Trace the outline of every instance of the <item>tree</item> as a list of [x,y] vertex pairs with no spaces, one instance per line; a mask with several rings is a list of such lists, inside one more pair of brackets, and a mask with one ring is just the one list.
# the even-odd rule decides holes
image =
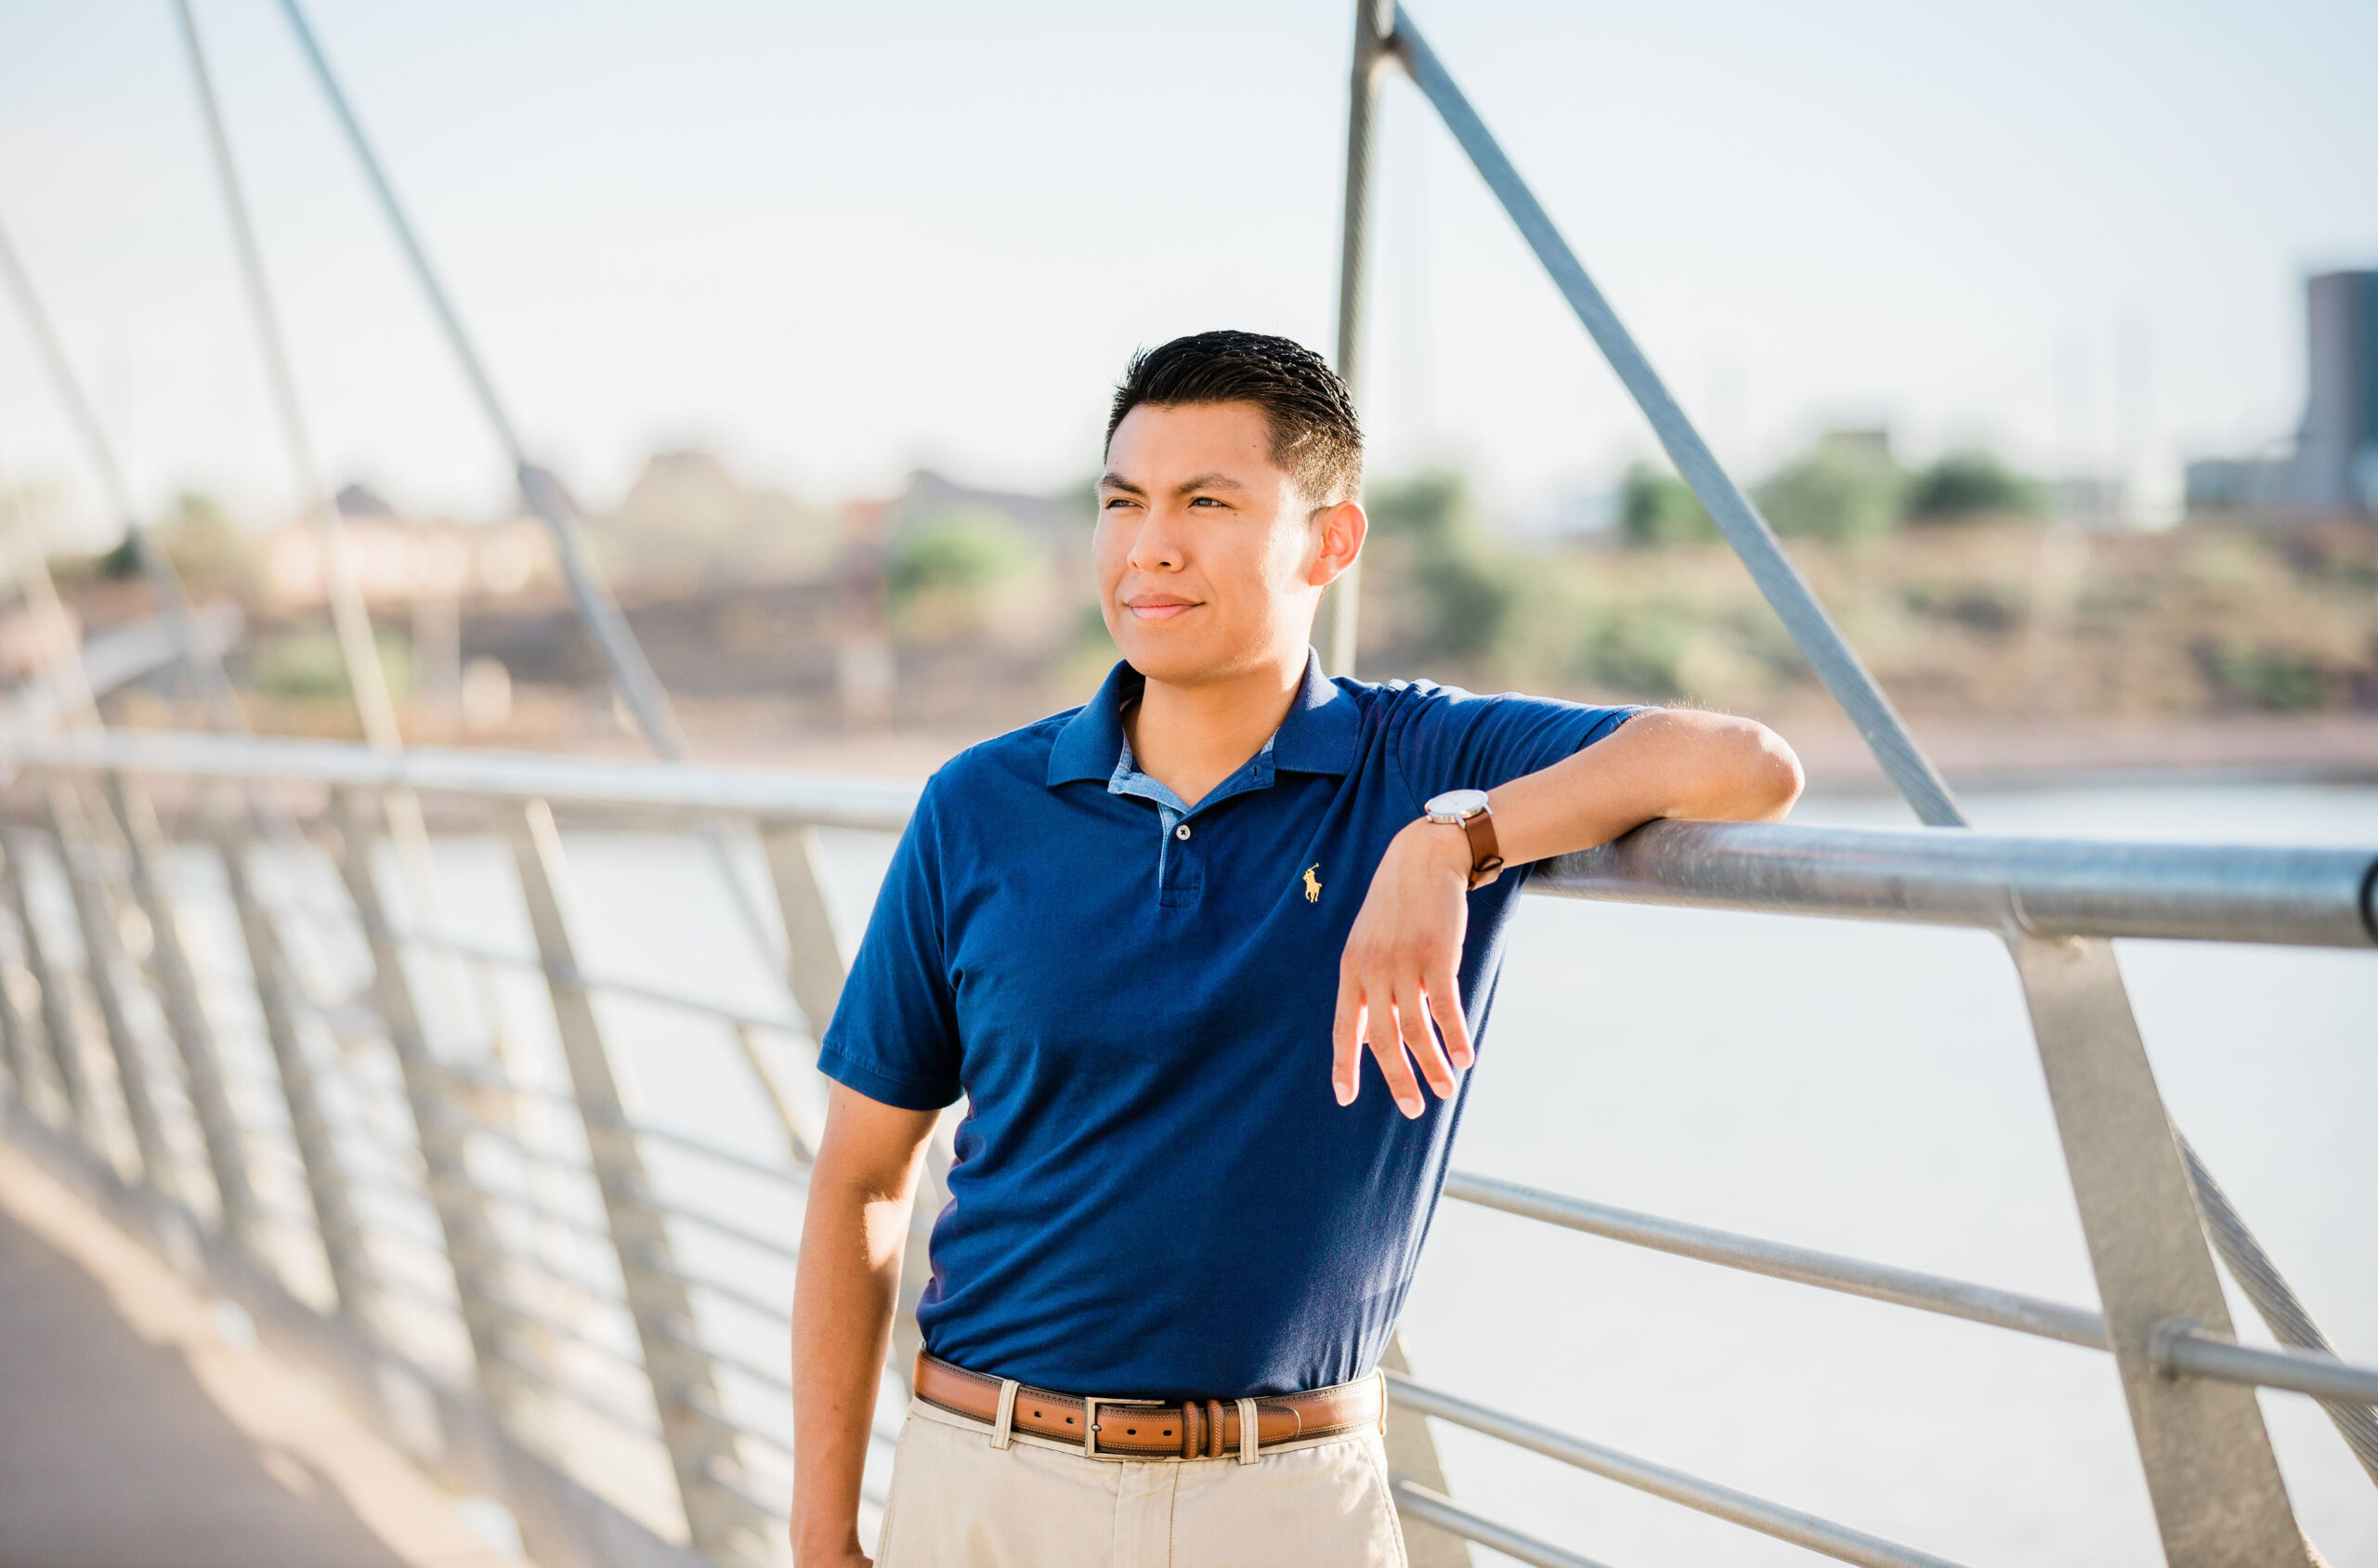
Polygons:
[[1649,546],[1708,541],[1718,537],[1717,527],[1690,488],[1677,476],[1648,463],[1639,461],[1629,465],[1622,483],[1620,518],[1622,535],[1629,545]]
[[1982,515],[2041,516],[2045,508],[2044,488],[2036,481],[2014,470],[1991,452],[1978,449],[1948,453],[1914,477],[1906,509],[1911,522],[1952,521]]
[[1874,537],[1890,530],[1901,518],[1909,478],[1890,453],[1888,437],[1881,431],[1836,431],[1824,434],[1808,453],[1783,468],[1756,489],[1756,497],[1777,532],[1844,542]]
[[1365,512],[1381,539],[1402,541],[1410,551],[1412,588],[1427,609],[1429,644],[1434,652],[1456,657],[1477,655],[1494,647],[1507,625],[1518,593],[1510,572],[1479,531],[1465,477],[1441,469],[1375,488],[1365,501]]

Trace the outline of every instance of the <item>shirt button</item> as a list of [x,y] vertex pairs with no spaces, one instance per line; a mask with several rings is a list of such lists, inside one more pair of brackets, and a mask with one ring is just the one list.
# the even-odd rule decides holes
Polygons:
[[1182,841],[1187,841],[1193,835],[1190,827],[1184,823],[1175,828],[1175,838]]

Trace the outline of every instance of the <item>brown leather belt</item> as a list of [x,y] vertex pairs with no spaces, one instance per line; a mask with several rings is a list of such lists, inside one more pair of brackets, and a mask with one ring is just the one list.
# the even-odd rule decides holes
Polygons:
[[[1385,1411],[1380,1380],[1375,1377],[1326,1389],[1248,1401],[1194,1401],[1172,1403],[1066,1395],[1016,1384],[1010,1423],[1013,1431],[1077,1444],[1091,1457],[1145,1460],[1237,1457],[1251,1463],[1257,1453],[1287,1443],[1380,1428]],[[916,1361],[914,1391],[924,1402],[999,1429],[1006,1381],[966,1370],[920,1351]],[[1242,1411],[1252,1406],[1254,1444],[1246,1444]]]

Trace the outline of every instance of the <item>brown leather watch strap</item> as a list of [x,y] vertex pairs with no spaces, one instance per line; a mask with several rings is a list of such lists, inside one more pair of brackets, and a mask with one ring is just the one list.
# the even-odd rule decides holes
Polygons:
[[1473,890],[1493,882],[1505,863],[1500,852],[1490,807],[1483,807],[1474,814],[1463,819],[1462,826],[1470,846],[1473,859],[1468,885]]
[[[1160,1403],[1078,1397],[1020,1385],[1013,1407],[1013,1431],[1081,1447],[1087,1454],[1118,1459],[1235,1457],[1241,1454],[1241,1409],[1237,1401]],[[1289,1442],[1378,1428],[1384,1416],[1380,1382],[1375,1377],[1328,1389],[1264,1398],[1255,1402],[1257,1451]],[[984,1423],[997,1423],[1002,1380],[967,1370],[921,1352],[915,1364],[914,1392],[926,1403]]]

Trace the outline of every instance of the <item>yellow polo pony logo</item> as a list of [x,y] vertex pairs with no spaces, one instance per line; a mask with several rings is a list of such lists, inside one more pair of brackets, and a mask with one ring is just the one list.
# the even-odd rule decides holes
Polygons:
[[1305,899],[1311,903],[1317,903],[1322,890],[1321,884],[1317,878],[1318,863],[1305,869],[1302,874],[1302,879]]

